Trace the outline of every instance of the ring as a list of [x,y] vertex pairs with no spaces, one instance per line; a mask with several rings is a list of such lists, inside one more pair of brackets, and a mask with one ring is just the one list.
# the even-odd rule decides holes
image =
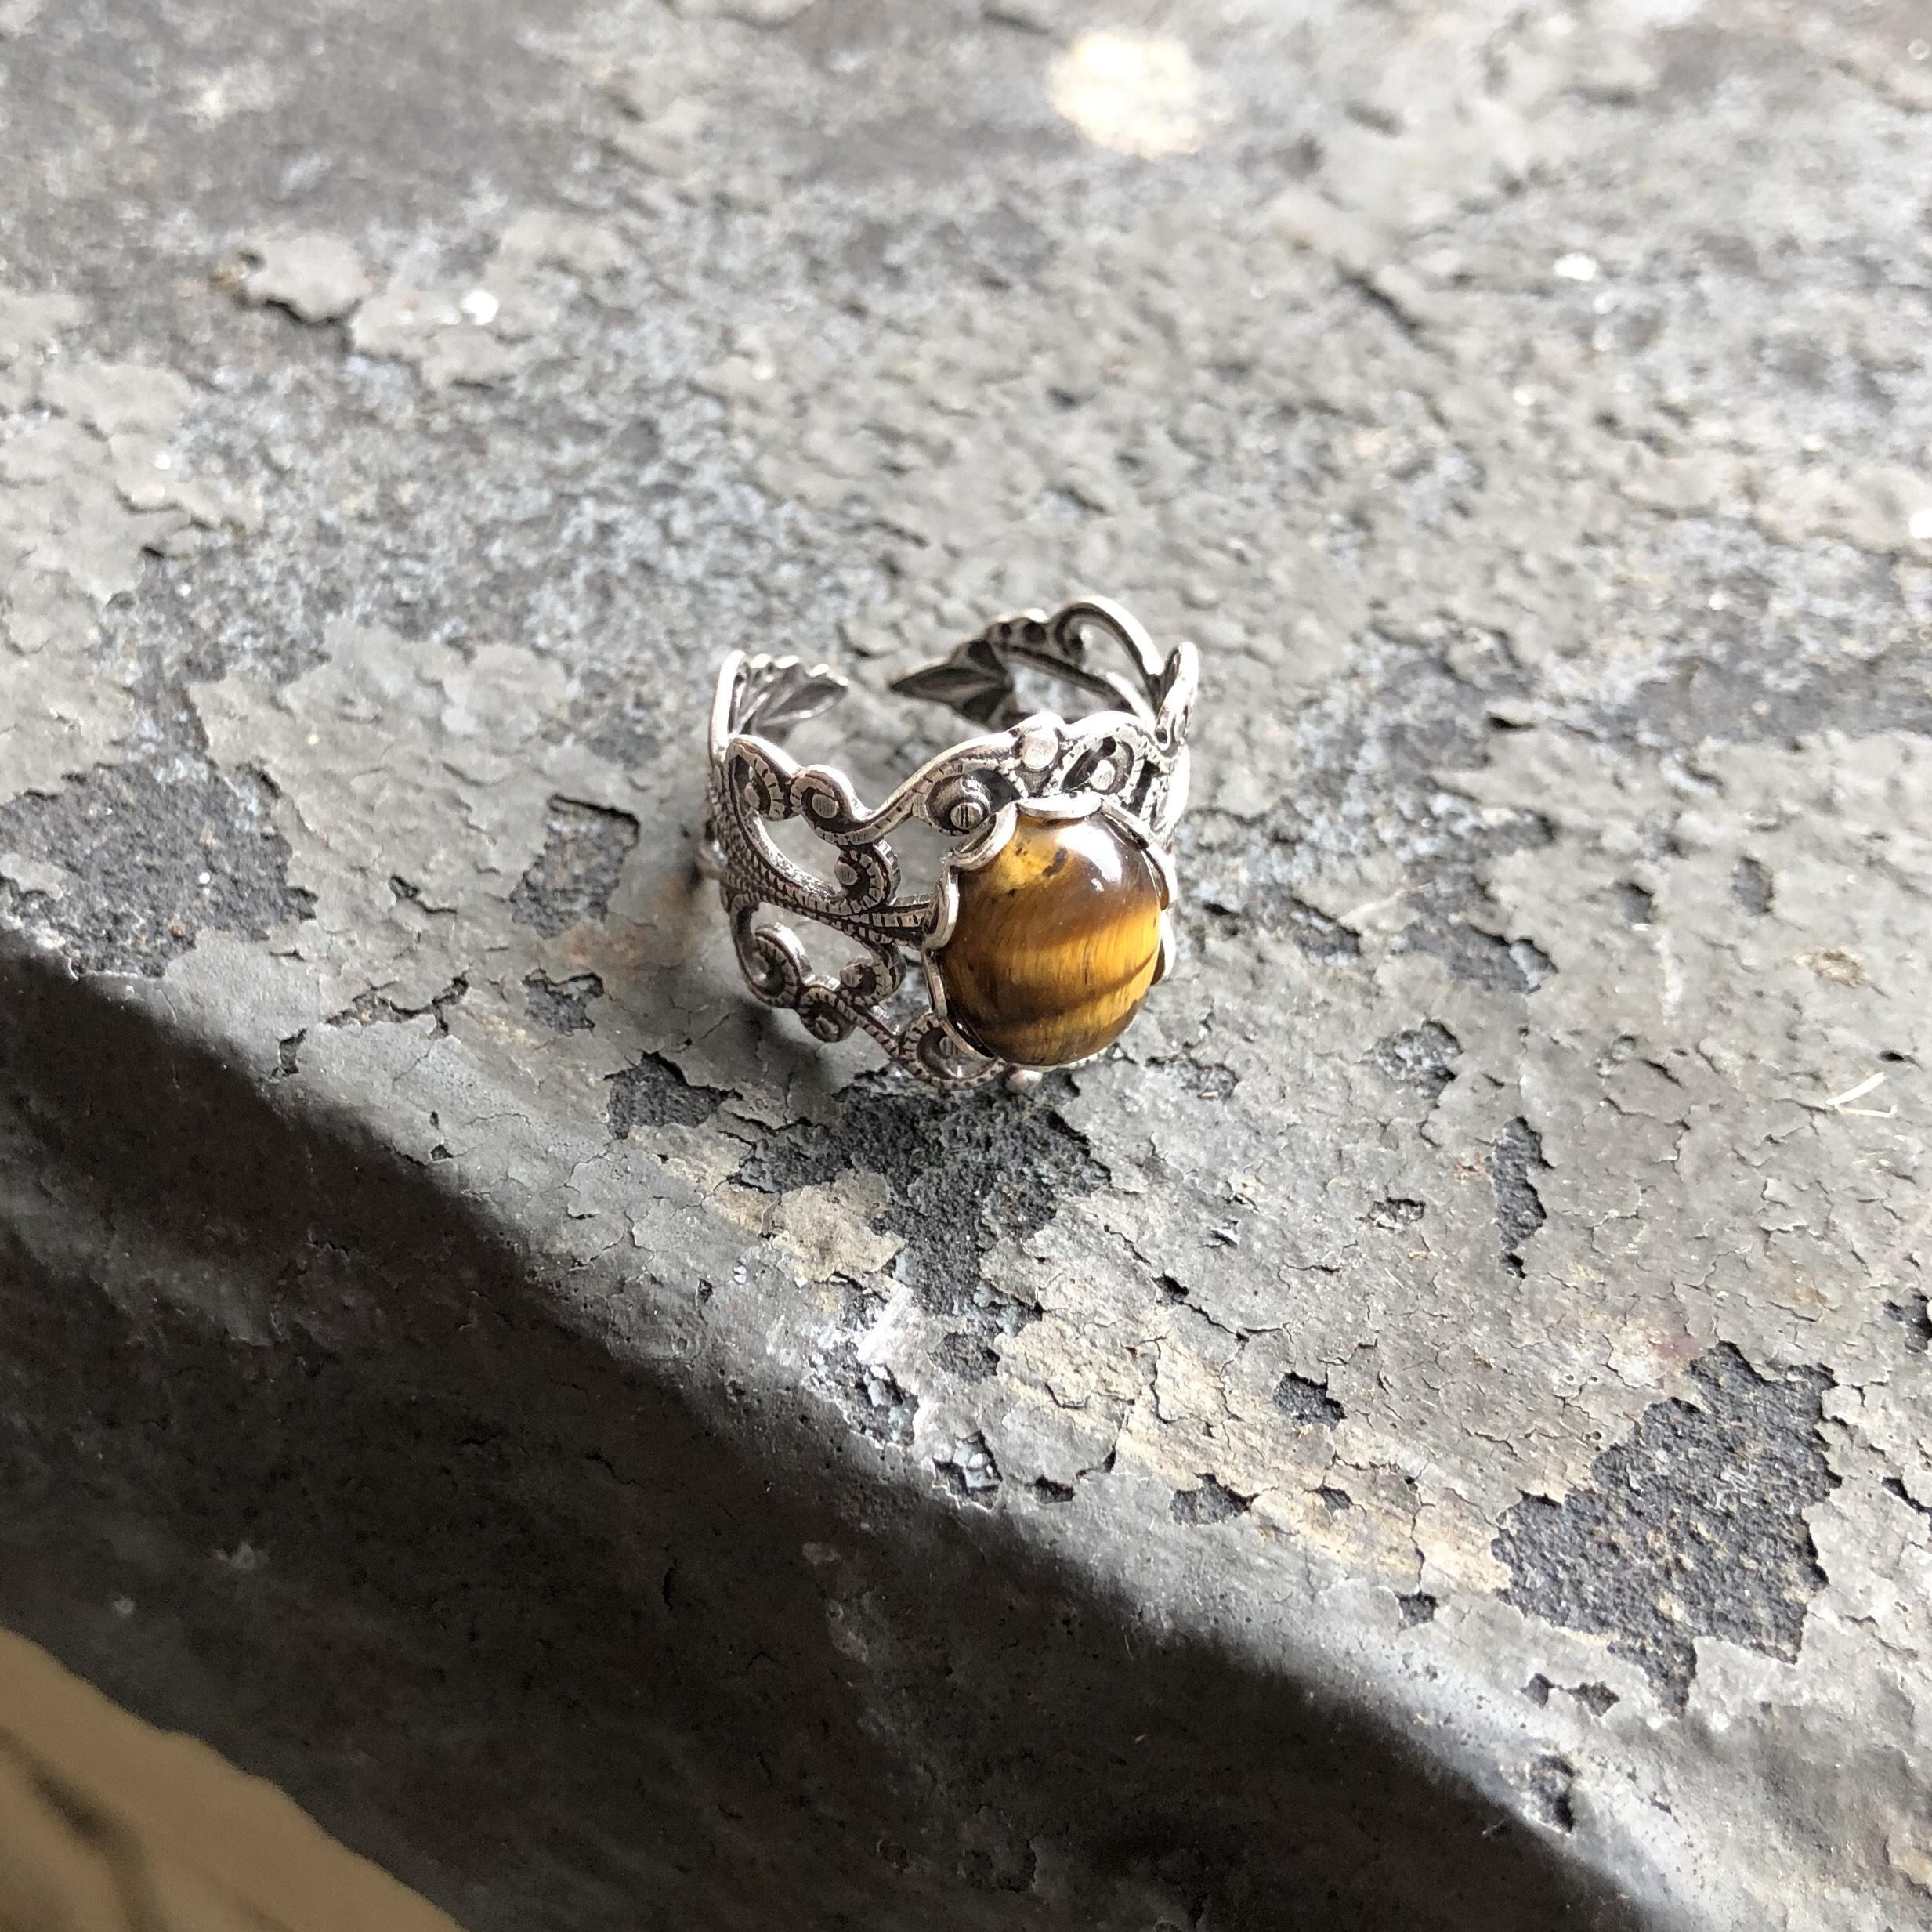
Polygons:
[[[863,1031],[908,1073],[941,1087],[974,1087],[1001,1077],[1019,1087],[1100,1054],[1123,1032],[1170,961],[1168,914],[1178,892],[1168,843],[1186,801],[1188,722],[1199,679],[1196,649],[1185,640],[1163,660],[1141,624],[1110,599],[1093,598],[999,619],[939,661],[892,681],[899,694],[945,704],[983,730],[926,762],[874,811],[863,804],[846,775],[830,765],[798,765],[782,747],[792,728],[829,710],[850,687],[836,670],[794,658],[733,653],[720,668],[709,727],[707,819],[699,866],[718,884],[740,965],[753,995],[769,1006],[795,1009],[809,1033],[828,1043]],[[916,821],[950,841],[930,892],[906,894],[888,834]],[[766,906],[810,920],[859,949],[834,975],[815,971],[795,932],[759,917]],[[1069,719],[1050,711],[1027,711],[1015,682],[1024,665],[1098,699],[1101,707]],[[779,848],[771,827],[795,819],[827,845],[827,876],[814,875]],[[1131,675],[1091,664],[1094,645],[1116,645],[1131,664]]]

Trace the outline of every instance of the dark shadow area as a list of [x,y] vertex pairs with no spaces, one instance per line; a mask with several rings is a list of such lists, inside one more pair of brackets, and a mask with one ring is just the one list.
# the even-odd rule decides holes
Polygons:
[[646,1370],[566,1324],[568,1292],[421,1169],[367,1144],[280,1082],[269,1089],[38,961],[0,957],[0,1615],[151,1721],[191,1731],[288,1789],[327,1827],[483,1932],[559,1928],[1175,1926],[1508,1932],[1638,1923],[1554,1848],[1337,1700],[1141,1625],[1023,1546],[1004,1515],[880,1478],[877,1450],[801,1400],[767,1408],[695,1356]]

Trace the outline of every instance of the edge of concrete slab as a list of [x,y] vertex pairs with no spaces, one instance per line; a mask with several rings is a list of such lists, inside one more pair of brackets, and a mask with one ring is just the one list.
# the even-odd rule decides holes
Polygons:
[[1463,1728],[1394,1722],[1387,1691],[1306,1633],[1292,1655],[1239,1601],[1195,1605],[1187,1628],[1166,1615],[1173,1580],[1134,1603],[996,1515],[916,1483],[797,1392],[734,1377],[726,1351],[700,1341],[648,1355],[602,1330],[551,1257],[377,1141],[353,1115],[275,1093],[124,982],[74,979],[55,961],[0,949],[0,1062],[6,1087],[0,1297],[9,1474],[0,1615],[151,1720],[192,1731],[287,1789],[328,1827],[470,1925],[900,1923],[1467,1927],[1664,1924],[1479,1782],[1506,1721],[1472,1685]]

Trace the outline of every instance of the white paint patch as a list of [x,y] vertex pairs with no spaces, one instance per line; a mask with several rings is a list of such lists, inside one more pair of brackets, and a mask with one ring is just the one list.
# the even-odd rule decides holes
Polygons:
[[0,852],[0,878],[13,884],[24,894],[40,894],[56,901],[65,896],[65,886],[73,876],[58,864],[37,860],[14,851]]
[[902,1237],[874,1229],[870,1222],[886,1203],[886,1185],[875,1176],[856,1172],[841,1175],[829,1183],[804,1186],[783,1196],[767,1218],[767,1230],[790,1258],[796,1280],[824,1282],[843,1275],[856,1279],[887,1268],[904,1244]]
[[1114,150],[1149,158],[1193,152],[1202,145],[1205,115],[1201,78],[1185,45],[1172,38],[1091,31],[1081,36],[1052,63],[1049,79],[1052,105],[1090,140]]
[[370,295],[373,286],[359,256],[347,244],[327,235],[302,233],[263,237],[251,243],[246,251],[257,262],[244,279],[242,293],[251,302],[280,304],[306,323],[316,324],[342,319]]
[[1756,482],[1756,521],[1777,541],[1800,545],[1822,536],[1840,538],[1876,555],[1894,554],[1904,541],[1932,541],[1932,480],[1897,465],[1871,465],[1843,476],[1824,469],[1765,470]]
[[1659,931],[1655,935],[1655,945],[1662,972],[1661,1011],[1667,1018],[1676,1014],[1682,1006],[1685,989],[1684,975],[1668,932]]
[[277,104],[282,89],[272,69],[262,60],[248,60],[212,77],[194,89],[186,106],[190,117],[207,126],[218,125],[237,114],[266,113]]
[[1578,251],[1566,254],[1556,259],[1552,266],[1552,273],[1558,279],[1581,283],[1594,282],[1599,273],[1599,266],[1595,258],[1586,253]]
[[[0,372],[8,391],[0,414],[23,400],[37,405],[42,418],[0,446],[0,801],[27,791],[56,791],[67,776],[100,762],[126,736],[134,712],[127,686],[93,660],[99,608],[139,592],[147,552],[171,553],[226,525],[250,526],[256,512],[215,475],[191,479],[166,447],[198,393],[184,378],[154,364],[106,362],[62,347],[60,338],[85,319],[81,303],[63,295],[21,295],[0,288]],[[0,866],[21,889],[56,896],[57,881]]]

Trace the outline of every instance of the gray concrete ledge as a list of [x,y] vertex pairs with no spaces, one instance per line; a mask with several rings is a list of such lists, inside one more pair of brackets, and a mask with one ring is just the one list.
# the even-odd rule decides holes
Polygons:
[[154,1721],[195,1731],[292,1792],[327,1825],[472,1926],[1192,1924],[1509,1927],[1635,1923],[1595,1881],[1362,1696],[1317,1642],[1254,1643],[1250,1610],[1193,1596],[1181,1529],[1168,1524],[1106,1589],[1003,1512],[962,1506],[953,1489],[738,1356],[705,1312],[733,1294],[732,1254],[666,1268],[646,1348],[617,1344],[591,1315],[593,1286],[346,1120],[283,1102],[190,1036],[16,953],[5,973],[6,1509],[0,1612]]
[[[1932,65],[1909,8],[1619,0],[1575,8],[756,0],[424,6],[70,8],[0,5],[0,923],[7,951],[1,1610],[149,1716],[192,1724],[474,1926],[774,1923],[1185,1927],[1598,1922],[1728,1932],[1890,1932],[1932,1923],[1932,1362],[1925,1180],[1932,833]],[[856,677],[838,748],[874,792],[935,747],[888,682],[1004,609],[1113,594],[1203,660],[1178,964],[1118,1051],[1032,1097],[941,1106],[751,1008],[693,864],[702,699],[724,649],[772,645],[842,660]]]

